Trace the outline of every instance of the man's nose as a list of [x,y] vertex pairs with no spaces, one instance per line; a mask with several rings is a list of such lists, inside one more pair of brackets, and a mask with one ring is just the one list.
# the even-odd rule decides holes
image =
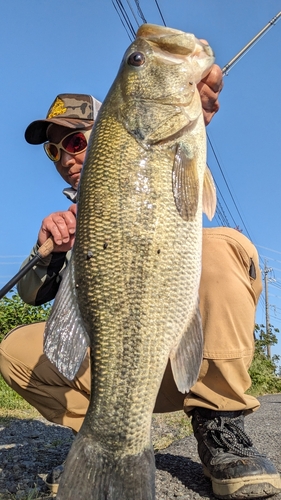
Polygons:
[[62,166],[64,167],[68,167],[76,162],[74,156],[67,152],[63,150],[61,150],[61,156],[60,161]]

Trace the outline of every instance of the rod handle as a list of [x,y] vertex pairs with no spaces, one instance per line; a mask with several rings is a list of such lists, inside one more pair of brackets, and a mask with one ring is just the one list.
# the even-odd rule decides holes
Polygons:
[[39,248],[37,252],[41,259],[45,258],[46,257],[52,253],[54,249],[54,241],[52,237],[49,237]]

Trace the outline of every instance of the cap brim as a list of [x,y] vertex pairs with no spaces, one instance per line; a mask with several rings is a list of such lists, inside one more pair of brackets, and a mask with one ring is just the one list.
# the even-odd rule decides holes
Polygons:
[[66,127],[72,129],[82,129],[90,127],[94,122],[91,120],[85,120],[70,118],[61,118],[57,118],[38,120],[31,123],[27,128],[25,132],[25,137],[26,141],[30,144],[42,144],[48,140],[46,133],[49,125],[51,123]]

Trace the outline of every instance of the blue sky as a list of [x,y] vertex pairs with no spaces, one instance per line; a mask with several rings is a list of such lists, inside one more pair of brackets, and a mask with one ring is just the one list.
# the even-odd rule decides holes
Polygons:
[[[124,52],[129,44],[130,40],[110,0],[10,0],[1,5],[0,33],[1,51],[0,57],[1,65],[1,118],[0,125],[2,204],[0,219],[1,244],[0,251],[0,288],[17,272],[21,262],[35,242],[42,219],[51,212],[68,208],[68,203],[61,193],[65,186],[40,146],[29,146],[24,139],[25,128],[32,120],[44,118],[57,93],[89,93],[103,101],[116,74]],[[238,225],[258,247],[262,270],[266,264],[271,270],[269,274],[269,311],[271,323],[281,330],[281,260],[280,193],[281,142],[280,137],[281,23],[280,19],[230,71],[224,79],[224,89],[220,97],[221,109],[208,128],[208,135],[215,153],[209,148],[208,161],[220,190],[220,199],[226,219],[231,227]],[[216,61],[221,67],[229,62],[280,10],[280,0],[157,0],[168,26],[194,33],[198,37],[207,39],[216,53]],[[154,0],[140,0],[140,5],[148,23],[163,24]],[[265,323],[265,302],[263,293],[257,312],[257,323]],[[279,343],[272,353],[281,354],[281,334],[278,334]],[[218,214],[210,225],[221,225]],[[128,1],[122,0],[129,13]]]

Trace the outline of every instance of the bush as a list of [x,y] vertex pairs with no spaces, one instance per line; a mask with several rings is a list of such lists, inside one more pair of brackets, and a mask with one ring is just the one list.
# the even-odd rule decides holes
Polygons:
[[252,382],[252,386],[249,391],[250,393],[259,395],[273,393],[281,392],[281,379],[275,375],[275,371],[273,363],[264,356],[265,355],[255,354],[254,359],[250,368],[249,372]]
[[7,333],[14,328],[21,325],[34,323],[40,321],[46,321],[49,315],[51,309],[51,305],[49,303],[44,305],[38,306],[32,306],[24,303],[17,293],[14,293],[11,298],[5,297],[0,300],[0,342]]
[[268,345],[273,345],[277,343],[277,338],[274,332],[278,333],[280,330],[274,329],[272,325],[269,326],[269,330],[266,334],[264,325],[256,325],[255,330],[255,334],[256,338],[255,343],[255,352],[253,361],[249,370],[249,373],[252,381],[252,385],[248,392],[251,394],[258,395],[281,392],[281,379],[277,375],[278,368],[277,363],[281,357],[275,355],[272,359],[268,355]]
[[[6,334],[15,327],[26,324],[29,324],[40,321],[46,321],[50,313],[51,305],[47,304],[40,306],[32,306],[24,303],[16,292],[10,297],[5,297],[0,300],[0,343]],[[9,388],[3,379],[0,374],[1,408],[6,410],[26,410],[32,407],[20,396],[16,392]]]

